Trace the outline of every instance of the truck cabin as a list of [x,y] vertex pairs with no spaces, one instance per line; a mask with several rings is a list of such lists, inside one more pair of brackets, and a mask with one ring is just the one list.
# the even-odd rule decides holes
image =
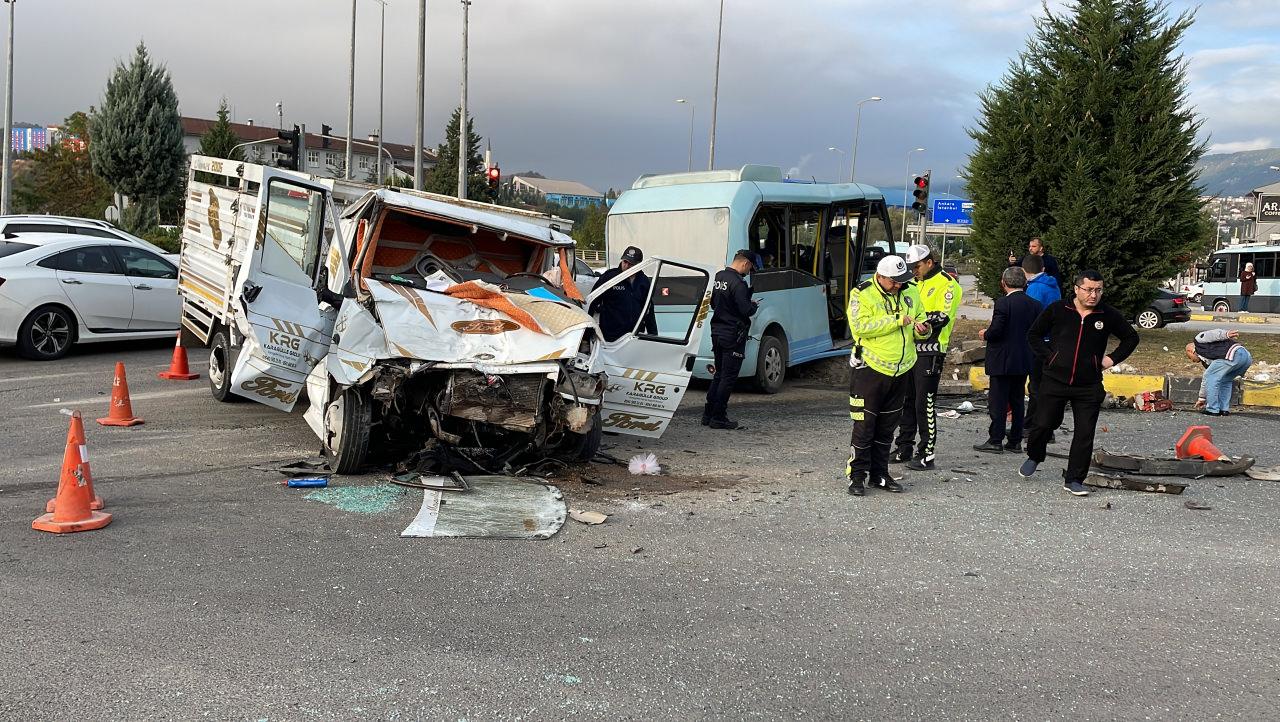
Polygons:
[[568,236],[527,224],[516,222],[486,225],[492,218],[470,218],[426,207],[439,202],[410,200],[408,204],[377,203],[357,221],[351,273],[362,292],[367,292],[367,278],[436,292],[471,280],[497,285],[506,291],[525,292],[541,289],[566,302],[579,302],[582,296],[573,285],[573,255],[573,242]]

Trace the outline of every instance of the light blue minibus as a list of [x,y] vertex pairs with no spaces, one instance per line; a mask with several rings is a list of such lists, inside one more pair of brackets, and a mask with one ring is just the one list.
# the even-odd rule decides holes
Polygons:
[[[753,377],[759,389],[772,394],[781,388],[788,366],[850,353],[851,342],[846,315],[850,289],[872,273],[881,256],[895,251],[883,194],[874,187],[855,183],[835,184],[787,181],[778,167],[747,164],[740,169],[643,176],[618,198],[608,214],[605,239],[609,265],[616,265],[626,247],[635,245],[648,255],[689,261],[718,271],[726,266],[738,249],[752,249],[764,265],[748,279],[761,306],[753,319],[741,376]],[[693,368],[696,378],[711,378],[711,334],[705,333]],[[662,326],[662,308],[657,308],[658,325]]]
[[1257,290],[1250,300],[1249,312],[1280,312],[1280,245],[1256,244],[1224,248],[1213,253],[1209,261],[1209,266],[1205,274],[1202,298],[1203,307],[1219,312],[1240,311],[1242,302],[1240,274],[1247,263],[1253,263],[1257,284]]

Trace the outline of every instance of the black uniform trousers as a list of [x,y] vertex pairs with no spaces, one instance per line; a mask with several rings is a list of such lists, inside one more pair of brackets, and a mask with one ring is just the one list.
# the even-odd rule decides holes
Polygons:
[[1067,467],[1063,473],[1064,481],[1084,481],[1090,467],[1097,421],[1106,393],[1101,383],[1085,386],[1070,386],[1046,376],[1041,381],[1033,426],[1027,445],[1027,456],[1038,463],[1046,459],[1048,438],[1062,423],[1066,405],[1070,402],[1073,414],[1074,426]]
[[732,393],[733,387],[737,380],[745,357],[745,343],[736,344],[713,337],[712,346],[715,370],[711,384],[708,390],[704,414],[709,419],[726,420],[727,408]]
[[1025,414],[1025,426],[1023,430],[1023,439],[1029,438],[1035,423],[1040,385],[1043,377],[1043,361],[1038,357],[1033,357],[1028,387],[1028,393]]
[[895,377],[880,373],[865,365],[852,368],[850,378],[850,416],[853,423],[850,444],[850,456],[846,469],[846,477],[866,480],[869,475],[888,475],[891,444],[903,410],[908,374]]
[[1008,436],[1008,444],[1020,444],[1023,438],[1024,424],[1024,390],[1027,385],[1027,375],[992,375],[990,379],[990,386],[988,396],[988,411],[990,418],[988,437],[989,443],[1002,444],[1005,438],[1006,410],[1010,410],[1012,415]]
[[941,354],[919,355],[906,379],[905,403],[895,446],[911,448],[918,430],[920,439],[915,451],[915,456],[932,460],[935,455],[937,436],[937,427],[935,401],[939,386],[944,359]]

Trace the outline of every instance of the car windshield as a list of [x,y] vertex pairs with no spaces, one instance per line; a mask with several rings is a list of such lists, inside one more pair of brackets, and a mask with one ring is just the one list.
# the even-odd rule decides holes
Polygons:
[[1,258],[34,248],[36,246],[30,244],[13,241],[0,241],[0,258]]

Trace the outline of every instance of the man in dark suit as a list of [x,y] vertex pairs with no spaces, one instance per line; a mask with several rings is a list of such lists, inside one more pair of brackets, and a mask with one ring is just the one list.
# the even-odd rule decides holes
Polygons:
[[[1019,267],[1009,267],[1001,275],[1001,286],[1005,295],[995,301],[991,325],[978,333],[987,343],[985,368],[990,380],[988,403],[990,422],[987,442],[973,446],[976,450],[992,453],[1002,453],[1006,450],[1021,451],[1024,416],[1024,392],[1033,357],[1026,333],[1041,312],[1041,305],[1025,293],[1027,282],[1025,272]],[[1007,410],[1012,412],[1012,428],[1008,430],[1007,443],[1002,444],[1006,436],[1005,420]]]

